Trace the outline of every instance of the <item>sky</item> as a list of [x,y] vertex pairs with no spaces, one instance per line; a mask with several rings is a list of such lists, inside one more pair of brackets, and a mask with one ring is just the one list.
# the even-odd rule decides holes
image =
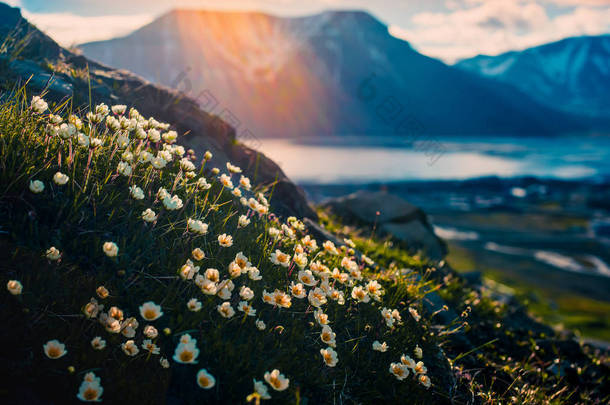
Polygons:
[[150,22],[163,13],[173,8],[252,10],[263,11],[282,16],[291,16],[316,13],[328,9],[362,9],[370,12],[389,26],[390,33],[408,41],[420,52],[443,60],[448,63],[464,58],[482,54],[494,55],[511,50],[518,50],[572,36],[610,34],[610,0],[310,0],[306,1],[298,0],[7,0],[10,5],[22,7],[23,15],[64,46],[125,35]]

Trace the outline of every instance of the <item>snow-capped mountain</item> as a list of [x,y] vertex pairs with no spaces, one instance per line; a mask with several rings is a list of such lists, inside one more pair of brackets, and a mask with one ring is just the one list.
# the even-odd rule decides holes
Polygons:
[[458,67],[500,80],[518,87],[538,101],[562,110],[579,114],[601,117],[610,117],[610,35],[568,38],[560,41],[520,51],[515,51],[495,56],[479,56],[459,62]]
[[80,47],[86,56],[112,66],[131,70],[150,80],[182,90],[197,98],[204,109],[221,116],[240,132],[249,131],[258,137],[273,136],[305,137],[348,134],[355,135],[480,134],[543,134],[587,129],[579,120],[537,103],[513,87],[444,64],[415,52],[408,43],[389,35],[388,27],[367,13],[359,11],[331,11],[307,17],[283,18],[261,13],[176,10],[166,14],[150,24],[123,38],[85,44]]

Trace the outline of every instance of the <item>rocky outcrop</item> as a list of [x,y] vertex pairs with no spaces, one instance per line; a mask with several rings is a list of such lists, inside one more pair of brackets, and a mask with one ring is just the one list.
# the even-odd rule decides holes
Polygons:
[[447,252],[444,242],[436,236],[425,214],[421,209],[394,195],[383,192],[360,191],[343,197],[327,200],[323,205],[344,221],[355,224],[375,226],[378,232],[383,235],[391,235],[394,239],[403,243],[411,250],[423,250],[428,257],[434,260],[441,260]]
[[271,203],[275,212],[281,215],[293,215],[316,219],[317,215],[307,202],[303,191],[288,179],[279,166],[262,154],[236,141],[235,130],[220,118],[204,112],[194,100],[177,91],[153,84],[138,76],[126,71],[113,69],[62,48],[50,38],[23,19],[18,9],[0,3],[0,38],[7,38],[9,52],[0,57],[0,88],[10,90],[27,83],[26,89],[31,93],[47,92],[46,99],[59,102],[71,98],[74,109],[88,107],[91,93],[91,102],[113,104],[120,103],[135,107],[143,114],[171,124],[182,135],[181,142],[184,146],[194,149],[199,157],[208,149],[215,155],[212,164],[222,168],[227,160],[240,166],[255,184],[264,184],[274,188]]

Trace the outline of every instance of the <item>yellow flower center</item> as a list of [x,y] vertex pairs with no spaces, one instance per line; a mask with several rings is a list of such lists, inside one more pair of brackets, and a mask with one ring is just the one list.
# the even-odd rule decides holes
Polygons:
[[209,378],[204,375],[203,375],[199,377],[199,384],[203,387],[208,387],[210,383],[210,382]]
[[149,308],[144,311],[144,318],[148,320],[151,320],[155,318],[157,314],[155,310],[151,308]]
[[83,398],[90,401],[97,399],[98,393],[98,392],[96,389],[92,388],[87,388],[83,394]]
[[54,346],[50,346],[52,347],[49,347],[47,353],[50,358],[57,358],[61,355],[61,351],[58,347]]
[[190,362],[193,358],[193,353],[189,351],[183,351],[180,355],[179,357],[181,361],[186,362]]

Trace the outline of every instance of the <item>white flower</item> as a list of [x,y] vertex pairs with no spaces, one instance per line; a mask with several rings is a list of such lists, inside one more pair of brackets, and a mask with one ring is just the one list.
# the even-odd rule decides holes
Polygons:
[[17,280],[9,280],[7,284],[7,290],[13,295],[20,295],[22,292],[23,287],[21,283]]
[[160,132],[156,129],[150,129],[148,132],[148,138],[150,142],[155,143],[160,141],[161,137],[161,136]]
[[175,142],[178,136],[177,132],[172,130],[165,133],[164,133],[162,137],[165,142],[169,144],[171,144]]
[[403,354],[401,357],[401,363],[412,370],[414,370],[416,366],[416,362],[410,357],[406,355]]
[[320,337],[323,342],[328,345],[332,347],[336,347],[336,335],[328,325],[324,325],[321,332]]
[[311,305],[312,305],[317,308],[321,307],[322,305],[326,304],[327,300],[326,295],[324,291],[318,287],[315,288],[310,290],[308,294],[308,299]]
[[232,236],[228,235],[225,233],[224,233],[218,236],[218,242],[221,247],[225,247],[227,248],[232,246],[233,245],[233,241]]
[[241,176],[239,181],[240,187],[241,185],[244,189],[249,190],[251,189],[251,184],[250,179],[244,176]]
[[299,283],[295,284],[293,280],[290,285],[290,291],[292,295],[296,298],[302,299],[306,297],[307,293],[304,287],[303,288],[303,284]]
[[69,123],[62,123],[59,127],[58,131],[58,135],[63,139],[69,139],[75,135],[77,131],[76,127],[73,124]]
[[109,257],[116,257],[118,254],[119,248],[114,242],[108,241],[103,244],[103,248],[102,249],[105,254]]
[[328,240],[322,244],[325,251],[331,254],[336,255],[339,253],[336,247],[332,241],[328,241]]
[[201,388],[206,389],[210,389],[214,387],[215,383],[215,378],[205,369],[201,369],[197,374],[197,383]]
[[291,261],[291,257],[287,254],[282,252],[278,249],[276,249],[276,251],[270,255],[270,260],[273,264],[280,265],[284,267],[288,267]]
[[106,346],[106,341],[99,336],[95,336],[91,341],[91,345],[94,350],[103,350]]
[[77,138],[77,142],[79,146],[84,147],[88,147],[90,143],[90,140],[88,136],[82,133],[78,133]]
[[56,261],[60,259],[61,257],[61,253],[58,249],[53,246],[48,249],[47,250],[45,256],[46,254],[47,259],[51,260],[52,261]]
[[417,311],[416,309],[409,307],[408,309],[411,315],[417,323],[421,318],[421,317]]
[[67,354],[67,350],[65,350],[65,345],[57,340],[51,340],[43,345],[44,352],[47,357],[51,359],[57,359],[62,357]]
[[125,176],[130,176],[132,173],[132,168],[130,164],[126,162],[122,161],[118,163],[117,172]]
[[217,306],[217,310],[223,317],[227,318],[231,318],[235,313],[235,311],[231,305],[228,301]]
[[242,299],[247,301],[253,299],[254,295],[254,293],[250,288],[246,286],[242,286],[239,294]]
[[170,198],[169,196],[165,197],[162,201],[165,208],[168,210],[172,211],[177,210],[183,207],[183,203],[181,199],[176,195],[175,195]]
[[204,158],[207,162],[208,161],[214,156],[212,154],[209,150],[204,153]]
[[160,365],[164,368],[166,369],[170,367],[169,361],[164,357],[161,357],[159,361]]
[[265,399],[266,400],[271,399],[267,386],[265,385],[263,381],[259,381],[255,379],[253,379],[254,387],[254,391],[259,395],[261,399]]
[[32,180],[34,181],[30,181],[29,186],[30,191],[36,194],[40,193],[45,190],[44,189],[45,187],[43,182],[39,180]]
[[160,349],[157,345],[153,343],[151,339],[144,339],[142,343],[142,347],[143,349],[148,351],[152,354],[160,354]]
[[90,145],[93,149],[94,148],[101,146],[103,144],[103,140],[100,138],[91,138],[90,141]]
[[238,220],[238,228],[243,228],[250,224],[251,220],[245,215],[241,215]]
[[354,286],[351,293],[352,298],[359,302],[362,302],[367,303],[371,300],[367,292],[360,286]]
[[189,218],[187,221],[187,229],[192,232],[197,234],[204,235],[208,232],[208,224],[202,222],[202,221]]
[[135,185],[132,185],[129,190],[132,197],[137,200],[141,200],[145,198],[143,190],[139,187]]
[[191,253],[194,260],[200,261],[204,259],[205,258],[205,254],[202,249],[198,248],[194,248]]
[[156,169],[163,169],[166,165],[167,164],[165,160],[163,158],[159,157],[155,157],[150,160],[152,166]]
[[431,386],[431,382],[430,378],[426,375],[422,374],[423,375],[418,375],[417,378],[418,382],[424,386],[425,388],[429,388]]
[[326,365],[330,367],[335,367],[338,362],[337,352],[330,347],[329,347],[325,349],[320,349],[320,352]]
[[298,280],[302,282],[304,285],[309,286],[315,286],[318,282],[314,277],[311,271],[309,270],[300,270],[298,273]]
[[240,167],[233,165],[229,162],[226,163],[227,170],[232,173],[241,173],[242,171]]
[[232,192],[231,192],[234,196],[239,198],[240,197],[242,196],[241,190],[238,188],[234,188]]
[[193,171],[196,169],[195,165],[187,158],[185,157],[180,160],[180,166],[185,172]]
[[247,303],[249,302],[245,301],[240,301],[238,304],[238,310],[242,312],[244,312],[245,315],[250,316],[255,316],[256,314],[256,310],[252,308],[253,307]]
[[131,152],[127,150],[123,152],[121,156],[121,159],[127,162],[132,162],[134,157],[132,152]]
[[[86,381],[87,376],[86,374],[85,379],[81,384],[77,396],[78,399],[83,402],[100,402],[102,401],[101,397],[103,393],[103,388],[100,383],[100,379],[97,377],[92,378],[95,381]],[[92,372],[87,374],[93,374]]]
[[427,369],[422,361],[420,361],[416,363],[414,369],[413,367],[413,371],[417,374],[425,374],[427,373]]
[[275,369],[271,372],[265,372],[264,377],[265,381],[276,391],[282,391],[288,388],[289,384],[289,380],[277,369]]
[[200,311],[202,307],[202,303],[198,300],[195,298],[191,298],[187,303],[187,308],[191,311],[196,312]]
[[135,343],[134,340],[127,340],[127,341],[121,344],[121,348],[124,353],[128,356],[132,357],[138,354],[139,353],[139,349]]
[[39,96],[33,96],[32,100],[31,101],[31,107],[34,112],[40,114],[44,113],[48,108],[48,104]]
[[260,330],[264,330],[266,327],[266,325],[264,321],[259,319],[255,322],[256,327]]
[[53,177],[53,181],[58,185],[62,186],[66,184],[69,180],[69,176],[66,175],[60,172],[56,172],[54,176]]
[[154,222],[157,218],[156,212],[149,208],[146,209],[146,210],[141,213],[141,215],[142,219],[146,222]]
[[96,292],[98,296],[102,299],[104,299],[108,297],[109,296],[109,292],[107,288],[103,286],[99,286],[96,288]]
[[248,275],[251,280],[256,281],[261,280],[262,278],[262,277],[258,268],[254,267],[249,267],[248,270]]
[[115,105],[111,107],[112,112],[117,115],[123,115],[125,112],[127,107],[125,106],[127,105]]
[[158,331],[155,327],[151,325],[147,325],[143,330],[143,334],[147,337],[151,339],[153,339],[157,337],[158,335]]
[[320,326],[328,325],[329,322],[328,315],[324,313],[321,309],[319,309],[314,311],[314,317]]
[[398,380],[403,380],[408,377],[409,373],[409,371],[407,367],[401,363],[391,363],[389,368],[389,372],[395,376]]
[[193,364],[197,363],[197,358],[199,354],[199,350],[196,346],[196,340],[191,340],[187,342],[180,342],[176,348],[174,353],[173,360],[179,363],[186,364]]
[[130,143],[128,136],[124,135],[119,135],[118,137],[117,135],[116,142],[117,146],[121,149],[124,149],[128,147]]
[[372,346],[373,350],[381,352],[386,352],[389,347],[386,342],[381,343],[377,340],[373,342]]
[[219,272],[217,269],[211,268],[207,268],[204,274],[204,275],[207,280],[214,282],[218,282],[220,281],[220,277]]
[[234,187],[230,177],[226,174],[222,174],[220,177],[220,181],[225,188],[231,189]]
[[414,348],[414,353],[417,358],[420,359],[423,357],[423,352],[421,348],[417,345],[415,349]]
[[211,184],[209,184],[205,178],[202,177],[198,179],[196,183],[198,188],[205,190],[211,188]]
[[140,314],[142,318],[148,321],[153,321],[161,317],[163,313],[160,306],[151,301],[143,303],[139,308]]

